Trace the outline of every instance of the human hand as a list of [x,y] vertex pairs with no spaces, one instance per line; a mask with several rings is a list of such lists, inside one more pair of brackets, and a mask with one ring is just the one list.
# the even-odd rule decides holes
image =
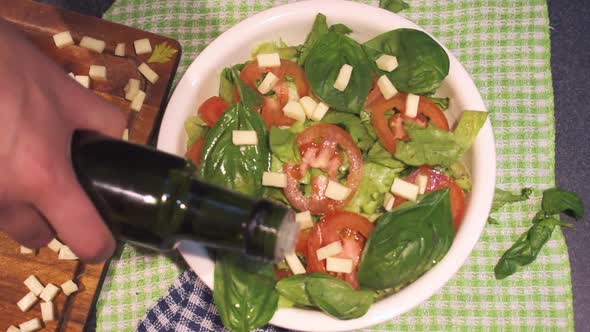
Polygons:
[[78,128],[91,129],[113,137],[121,137],[127,122],[122,112],[82,87],[23,37],[14,31],[0,19],[0,45],[12,45],[0,52],[0,229],[25,246],[36,248],[44,245],[57,235],[66,244],[83,260],[89,262],[103,261],[112,255],[115,245],[111,234],[78,182],[72,167],[70,156],[70,141],[74,130]]

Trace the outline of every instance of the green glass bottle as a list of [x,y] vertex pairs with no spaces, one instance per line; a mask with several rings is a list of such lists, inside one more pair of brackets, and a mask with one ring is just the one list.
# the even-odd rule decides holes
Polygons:
[[195,168],[183,158],[148,147],[106,137],[95,132],[79,130],[75,132],[72,139],[71,156],[74,168],[79,181],[103,218],[116,237],[137,245],[161,251],[173,250],[180,240],[193,240],[209,247],[240,252],[250,256],[270,261],[281,260],[285,253],[293,250],[298,231],[293,212],[287,208],[265,200],[259,200],[203,182],[196,177]]

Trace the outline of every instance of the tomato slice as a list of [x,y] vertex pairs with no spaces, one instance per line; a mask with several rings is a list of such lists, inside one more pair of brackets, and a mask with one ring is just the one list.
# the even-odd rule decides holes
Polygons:
[[[339,211],[325,216],[312,230],[308,240],[308,248],[306,257],[308,273],[319,272],[327,273],[339,278],[347,282],[356,289],[359,289],[357,274],[358,266],[364,245],[366,240],[375,226],[369,220],[358,214],[345,211]],[[324,260],[318,261],[316,252],[318,249],[336,241],[341,241],[343,251],[334,257],[348,258],[353,260],[353,271],[349,274],[328,272],[326,268],[326,264]]]
[[263,96],[264,102],[261,114],[268,127],[277,126],[291,125],[296,121],[284,115],[282,109],[287,103],[289,99],[288,91],[288,87],[284,80],[286,74],[294,80],[299,97],[307,96],[309,93],[309,84],[305,78],[305,74],[302,68],[292,61],[281,59],[281,66],[272,68],[260,68],[256,61],[252,61],[243,68],[240,74],[241,79],[256,91],[257,91],[256,81],[264,78],[264,74],[271,72],[277,76],[280,81],[274,86],[273,90],[276,94],[276,98]]
[[[397,140],[409,138],[403,129],[401,120],[415,122],[421,125],[427,123],[426,119],[428,119],[439,129],[448,131],[449,127],[448,122],[444,114],[436,104],[426,97],[421,96],[419,102],[418,115],[414,118],[410,118],[404,115],[407,94],[399,93],[389,100],[385,100],[382,95],[378,97],[372,97],[372,100],[367,99],[367,106],[371,112],[371,122],[381,142],[387,151],[391,153],[395,153]],[[385,113],[395,108],[401,113],[396,113],[393,117],[388,120]],[[395,118],[396,114],[400,114]]]
[[311,230],[310,229],[300,230],[298,237],[298,241],[296,245],[295,251],[305,256],[307,255],[307,244],[310,234]]
[[197,167],[200,166],[202,150],[204,145],[205,139],[206,138],[202,137],[193,143],[193,144],[187,152],[185,156],[193,162]]
[[[319,123],[306,129],[298,135],[296,139],[299,150],[303,157],[301,165],[284,165],[284,171],[287,175],[287,185],[284,189],[285,194],[291,204],[296,208],[302,211],[308,210],[313,214],[323,214],[343,209],[354,195],[359,186],[362,175],[362,155],[359,149],[354,143],[350,134],[336,125],[324,123]],[[326,197],[325,192],[329,179],[321,176],[313,176],[311,180],[312,194],[310,198],[305,197],[299,187],[299,181],[303,176],[308,167],[317,167],[325,171],[333,179],[336,175],[340,163],[339,152],[335,149],[339,146],[347,154],[349,165],[349,172],[346,185],[352,191],[345,200],[337,201]]]
[[[461,224],[465,208],[465,196],[462,190],[452,178],[439,171],[427,166],[421,166],[408,175],[404,180],[411,183],[415,183],[417,175],[427,175],[428,180],[425,193],[428,193],[448,187],[451,203],[451,210],[453,218],[455,231],[457,231]],[[396,195],[395,199],[394,208],[407,201],[405,199]]]
[[199,108],[198,113],[202,119],[206,122],[208,126],[213,126],[229,106],[225,100],[220,97],[216,96],[212,96],[203,102]]

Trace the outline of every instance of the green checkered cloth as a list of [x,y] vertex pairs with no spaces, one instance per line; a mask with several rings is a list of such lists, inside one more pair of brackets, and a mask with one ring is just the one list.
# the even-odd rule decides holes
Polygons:
[[[412,8],[402,13],[434,35],[453,52],[472,75],[490,111],[495,133],[498,158],[498,187],[515,190],[525,186],[532,186],[538,190],[530,201],[540,202],[540,190],[554,186],[554,123],[547,6],[544,0],[409,0]],[[513,204],[494,215],[501,224],[487,226],[473,253],[457,275],[435,296],[405,315],[366,330],[374,331],[407,330],[411,331],[488,330],[539,330],[562,331],[573,330],[573,315],[570,270],[566,246],[561,231],[556,231],[535,262],[521,272],[503,281],[494,280],[493,268],[499,257],[528,226],[538,206],[527,204]],[[106,19],[169,36],[178,40],[183,45],[183,54],[177,76],[177,80],[196,56],[223,31],[255,13],[282,3],[278,1],[249,0],[245,1],[221,0],[198,1],[178,0],[118,0],[106,15]],[[111,263],[97,306],[97,330],[121,331],[134,329],[137,323],[185,267],[180,260],[146,254],[126,245]]]

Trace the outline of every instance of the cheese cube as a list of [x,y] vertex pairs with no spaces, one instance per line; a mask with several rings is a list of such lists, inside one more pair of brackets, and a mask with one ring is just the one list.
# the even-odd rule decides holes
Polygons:
[[39,296],[44,289],[44,287],[40,281],[33,275],[31,275],[23,282],[27,287],[35,296]]
[[63,245],[60,241],[55,238],[51,240],[47,245],[48,248],[57,253],[59,253],[60,249],[64,246]]
[[285,255],[285,259],[287,263],[287,264],[293,273],[294,274],[302,274],[306,273],[305,267],[303,265],[297,256],[294,252]]
[[417,116],[418,110],[419,100],[420,96],[412,94],[407,94],[405,114],[407,117],[414,118]]
[[122,140],[127,141],[129,140],[129,130],[126,128],[123,132],[122,136]]
[[310,211],[302,211],[304,212],[296,213],[295,218],[296,221],[299,225],[300,230],[305,229],[312,228],[314,225],[313,219],[311,215]]
[[20,329],[13,325],[11,325],[7,328],[6,332],[20,332]]
[[339,201],[345,200],[349,195],[351,193],[351,189],[339,183],[332,180],[331,179],[328,183],[325,194],[325,196],[331,199]]
[[309,96],[303,96],[299,101],[300,104],[305,114],[308,118],[312,117],[313,113],[316,108],[318,104],[317,103],[314,99]]
[[279,80],[279,79],[276,75],[271,72],[268,72],[263,80],[258,87],[258,91],[262,94],[266,94],[269,93]]
[[42,319],[44,322],[57,320],[56,319],[56,317],[55,310],[53,302],[45,302],[40,304],[41,307]]
[[346,88],[350,80],[353,68],[353,67],[348,64],[344,64],[341,68],[339,72],[336,80],[334,84],[334,88],[340,91],[344,91]]
[[68,246],[64,245],[63,245],[59,252],[58,257],[59,260],[77,260],[78,258],[71,250]]
[[67,76],[69,76],[74,79],[75,79],[75,75],[71,72],[67,74],[69,75]]
[[42,299],[46,302],[49,302],[53,300],[58,293],[60,289],[56,286],[50,283],[45,286],[45,287],[39,296]]
[[142,107],[146,97],[146,93],[143,91],[139,90],[136,94],[131,103],[130,108],[135,111],[138,112],[140,111]]
[[35,254],[35,250],[24,246],[20,246],[20,253],[23,254]]
[[104,41],[96,39],[91,37],[85,36],[83,36],[81,40],[79,45],[82,47],[95,51],[98,53],[102,53],[106,47],[106,43]]
[[388,100],[395,96],[398,92],[398,91],[391,82],[386,75],[383,75],[378,79],[377,84],[379,89],[386,101],[387,100]]
[[390,211],[394,208],[393,207],[395,201],[395,197],[389,192],[385,194],[383,206],[386,211]]
[[33,292],[29,292],[22,298],[17,302],[17,306],[19,307],[21,311],[25,312],[29,310],[37,301],[38,299]]
[[124,43],[118,43],[115,48],[114,55],[117,56],[124,57],[125,55],[126,44]]
[[326,260],[326,268],[328,271],[340,273],[351,273],[353,268],[353,263],[352,259],[345,258],[329,257]]
[[296,102],[300,99],[296,86],[292,85],[293,84],[288,84],[288,101],[294,101]]
[[313,112],[311,119],[315,121],[321,121],[321,120],[327,112],[329,110],[329,106],[322,102],[319,102]]
[[403,180],[399,178],[395,178],[390,191],[394,194],[409,200],[412,201],[416,201],[419,190],[419,187],[416,185]]
[[84,87],[87,88],[89,88],[90,84],[90,80],[89,76],[81,75],[76,75],[75,78],[76,81]]
[[150,53],[152,52],[152,48],[150,42],[148,38],[144,38],[144,39],[135,40],[134,42],[134,46],[136,54],[138,55]]
[[258,144],[258,140],[256,131],[252,130],[233,130],[232,133],[232,143],[235,145],[254,145]]
[[383,54],[375,61],[378,68],[381,70],[385,71],[390,72],[397,68],[398,66],[398,61],[396,57],[391,55],[385,54]]
[[65,295],[68,296],[75,292],[79,290],[78,286],[70,279],[62,284],[60,286]]
[[90,78],[97,80],[106,80],[107,78],[106,68],[105,66],[91,65],[89,70],[89,74]]
[[419,194],[424,194],[425,192],[428,181],[428,177],[425,175],[418,175],[416,179],[417,184],[419,188]]
[[269,172],[264,172],[263,175],[262,180],[262,184],[263,186],[267,186],[281,188],[285,188],[287,184],[287,177],[285,173]]
[[137,79],[131,78],[125,86],[124,89],[125,95],[125,99],[130,100],[128,101],[133,101],[137,94],[140,90],[140,81]]
[[295,101],[289,101],[283,108],[283,113],[288,117],[295,120],[300,121],[305,121],[306,115],[303,109],[299,103]]
[[30,320],[23,323],[19,324],[20,331],[23,332],[33,332],[38,330],[42,328],[42,324],[38,317]]
[[159,75],[149,67],[146,63],[142,63],[138,68],[138,70],[150,83],[155,84],[159,77]]
[[278,53],[271,53],[269,54],[259,54],[257,55],[257,59],[258,67],[263,68],[276,67],[280,67],[281,65],[280,57]]
[[332,256],[334,256],[342,252],[342,246],[340,242],[341,241],[336,241],[327,245],[316,250],[317,259],[322,260]]
[[73,45],[74,45],[74,41],[71,35],[70,31],[65,31],[53,35],[53,39],[55,44],[58,48],[62,48],[66,46]]

